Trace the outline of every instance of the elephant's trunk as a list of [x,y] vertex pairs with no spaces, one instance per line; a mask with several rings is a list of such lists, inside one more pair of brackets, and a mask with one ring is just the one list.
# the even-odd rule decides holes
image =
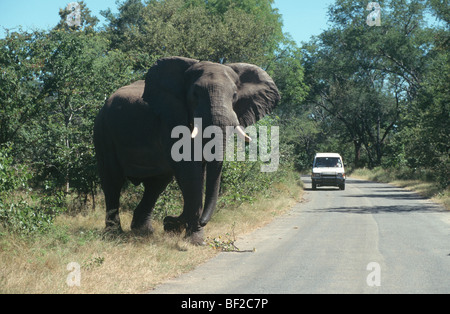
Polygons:
[[[235,112],[234,112],[232,103],[220,92],[224,89],[219,86],[208,85],[208,97],[204,99],[204,102],[200,102],[194,113],[194,118],[201,117],[203,125],[193,125],[191,136],[194,138],[200,134],[200,130],[212,125],[218,127],[222,130],[222,152],[225,153],[227,131],[227,127],[231,126],[235,127],[235,132],[246,141],[250,142],[251,138],[245,134],[244,130],[239,125],[239,121]],[[200,221],[200,226],[205,226],[209,221],[215,209],[217,202],[219,193],[224,156],[219,160],[213,160],[206,163],[206,181],[205,200],[204,207]]]
[[223,162],[221,161],[213,161],[207,163],[206,168],[206,181],[205,202],[203,212],[200,220],[200,224],[203,228],[209,221],[215,209],[217,203],[220,186],[221,177]]

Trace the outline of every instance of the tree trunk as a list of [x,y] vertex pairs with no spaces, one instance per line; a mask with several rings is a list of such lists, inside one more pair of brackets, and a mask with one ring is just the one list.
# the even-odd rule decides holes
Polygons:
[[355,168],[360,168],[361,166],[360,158],[361,154],[361,149],[362,145],[360,141],[356,140],[354,140],[354,164]]

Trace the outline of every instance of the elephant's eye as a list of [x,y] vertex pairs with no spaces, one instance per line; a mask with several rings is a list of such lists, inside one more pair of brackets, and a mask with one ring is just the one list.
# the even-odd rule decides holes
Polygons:
[[236,90],[233,94],[233,102],[237,101],[238,95],[237,96],[237,92]]

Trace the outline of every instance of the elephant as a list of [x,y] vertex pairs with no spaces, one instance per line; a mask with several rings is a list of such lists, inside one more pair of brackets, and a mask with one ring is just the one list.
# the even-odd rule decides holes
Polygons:
[[179,57],[160,58],[148,71],[145,79],[120,88],[108,98],[96,117],[94,127],[94,143],[101,186],[105,197],[106,209],[105,230],[122,232],[119,214],[119,203],[122,186],[127,179],[136,185],[143,184],[145,189],[142,199],[134,211],[131,226],[133,232],[149,234],[154,232],[151,221],[151,215],[158,197],[175,177],[181,191],[184,203],[181,215],[177,217],[168,216],[163,220],[165,232],[185,232],[186,239],[196,245],[204,244],[204,227],[210,219],[215,209],[218,197],[222,170],[223,160],[182,160],[176,161],[172,158],[171,149],[177,139],[172,137],[171,131],[178,126],[186,126],[192,133],[192,142],[199,131],[194,121],[202,120],[201,129],[214,125],[222,130],[230,126],[236,127],[237,133],[246,136],[242,129],[255,123],[274,109],[281,97],[272,78],[262,69],[254,65],[244,63],[222,64]]

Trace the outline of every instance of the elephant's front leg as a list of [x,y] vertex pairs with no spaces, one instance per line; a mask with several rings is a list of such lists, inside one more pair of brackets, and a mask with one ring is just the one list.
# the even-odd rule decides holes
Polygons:
[[190,242],[196,245],[203,245],[204,241],[203,228],[200,224],[200,219],[203,209],[202,203],[203,195],[203,184],[204,172],[201,162],[191,162],[187,163],[180,163],[176,175],[177,180],[183,195],[184,203],[182,214],[178,217],[166,217],[164,221],[164,227],[166,231],[181,231],[185,226],[186,230],[186,237],[189,238]]
[[186,220],[186,236],[192,244],[197,245],[205,245],[204,238],[204,232],[200,222],[201,215],[203,210],[202,201],[203,194],[202,193],[202,183],[194,186],[188,189],[187,194],[183,193],[184,201],[184,205],[183,214],[185,215],[184,219]]

